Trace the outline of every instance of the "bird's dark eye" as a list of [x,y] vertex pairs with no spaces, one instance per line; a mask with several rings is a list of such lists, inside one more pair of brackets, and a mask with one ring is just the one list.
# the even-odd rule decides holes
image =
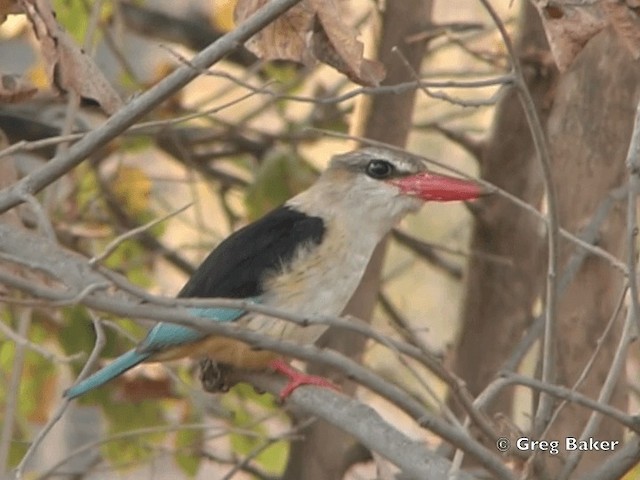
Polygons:
[[366,174],[372,178],[377,179],[382,179],[390,177],[393,173],[395,169],[393,165],[385,160],[377,159],[373,159],[367,164],[366,169]]

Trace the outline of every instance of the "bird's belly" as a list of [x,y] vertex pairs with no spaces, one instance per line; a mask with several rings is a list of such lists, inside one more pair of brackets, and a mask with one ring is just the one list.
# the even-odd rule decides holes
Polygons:
[[257,350],[249,345],[238,340],[222,337],[210,336],[199,342],[195,353],[198,358],[207,357],[213,359],[218,362],[234,366],[241,369],[254,370],[261,370],[267,368],[270,362],[279,356],[272,352],[264,350]]
[[[359,251],[355,252],[350,248],[348,253],[338,243],[324,242],[320,247],[310,252],[304,252],[285,270],[279,272],[265,282],[265,293],[261,299],[261,303],[296,315],[301,319],[307,319],[314,316],[337,316],[341,314],[359,283],[375,245],[366,245],[361,242]],[[165,360],[184,357],[200,358],[207,357],[219,362],[245,369],[258,370],[268,367],[268,363],[279,356],[274,353],[264,350],[258,350],[238,340],[215,336],[207,336],[201,340],[171,349],[158,355],[154,355],[154,359]],[[254,313],[249,313],[238,320],[238,324],[247,329],[273,338],[292,342],[303,345],[314,343],[326,330],[329,326],[314,324],[304,326],[273,317]],[[327,263],[326,258],[332,259]]]
[[241,369],[252,370],[261,370],[266,369],[271,361],[275,359],[278,355],[272,352],[264,350],[258,350],[241,341],[229,338],[218,336],[207,336],[201,340],[193,342],[161,352],[154,354],[150,360],[155,361],[169,361],[187,357],[199,360],[204,358],[208,358],[220,363],[231,365]]
[[[325,244],[313,254],[304,255],[290,266],[288,270],[281,272],[267,282],[268,292],[264,303],[297,315],[302,319],[314,316],[337,316],[341,314],[358,285],[366,267],[374,245],[362,252],[352,252],[348,255],[339,255],[345,250],[329,244]],[[329,326],[314,324],[303,326],[279,319],[258,315],[248,319],[248,329],[264,332],[275,338],[281,338],[301,344],[307,344],[315,342]],[[328,266],[325,258],[333,258]]]

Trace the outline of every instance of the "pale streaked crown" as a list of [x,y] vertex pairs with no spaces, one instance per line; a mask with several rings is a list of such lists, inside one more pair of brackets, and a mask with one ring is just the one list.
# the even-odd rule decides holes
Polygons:
[[[358,150],[334,156],[331,161],[328,170],[338,170],[342,169],[350,171],[354,173],[363,173],[376,179],[389,178],[395,178],[419,173],[427,170],[425,163],[418,157],[405,152],[396,151],[379,147],[366,147]],[[383,162],[392,166],[393,170],[386,176],[379,176],[371,175],[372,171],[375,172],[375,165]]]
[[329,222],[338,222],[361,238],[365,237],[376,242],[406,214],[417,210],[424,204],[422,200],[402,193],[398,187],[387,181],[392,179],[416,174],[427,170],[426,166],[418,157],[378,147],[367,147],[334,156],[327,168],[312,187],[289,200],[288,204],[308,214],[321,217]]

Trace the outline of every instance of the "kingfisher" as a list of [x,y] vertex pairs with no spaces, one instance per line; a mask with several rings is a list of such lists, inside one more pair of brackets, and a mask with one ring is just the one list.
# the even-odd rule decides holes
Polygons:
[[[378,147],[366,147],[332,157],[328,167],[312,186],[261,218],[230,235],[212,251],[179,292],[178,298],[222,298],[243,299],[302,316],[339,316],[356,289],[377,244],[407,213],[416,212],[425,201],[463,201],[475,199],[484,193],[482,187],[475,182],[434,173],[428,170],[423,160],[409,153]],[[65,391],[63,396],[72,399],[104,384],[142,362],[168,361],[188,357],[246,370],[279,372],[289,381],[279,395],[283,400],[300,385],[333,386],[328,380],[298,371],[276,352],[257,350],[242,341],[205,333],[182,325],[162,322],[155,325],[138,345],[95,373]],[[312,344],[321,336],[328,326],[315,324],[304,326],[253,312],[229,308],[193,308],[191,314],[216,322],[236,322],[246,329],[299,344]]]

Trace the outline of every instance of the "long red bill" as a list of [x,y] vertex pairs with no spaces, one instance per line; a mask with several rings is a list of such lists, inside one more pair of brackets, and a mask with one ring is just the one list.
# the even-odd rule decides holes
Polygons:
[[402,193],[420,198],[426,201],[440,201],[438,202],[471,200],[487,193],[485,189],[477,183],[470,181],[429,172],[417,174],[388,181],[393,184],[400,188]]

